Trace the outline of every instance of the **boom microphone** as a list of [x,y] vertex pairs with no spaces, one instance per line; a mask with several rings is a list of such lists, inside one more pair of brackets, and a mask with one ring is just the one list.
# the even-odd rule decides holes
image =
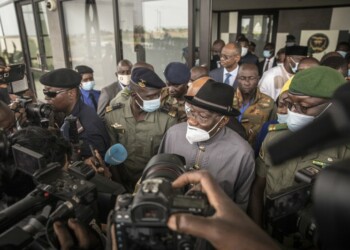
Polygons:
[[348,82],[336,90],[333,96],[332,104],[328,110],[322,115],[314,120],[312,123],[307,125],[301,129],[271,145],[268,149],[271,159],[274,164],[280,164],[285,161],[295,157],[316,151],[344,144],[350,142],[350,83]]
[[111,165],[118,165],[124,162],[126,159],[128,155],[126,150],[124,146],[122,144],[118,143],[109,148],[106,153],[104,159],[105,162]]

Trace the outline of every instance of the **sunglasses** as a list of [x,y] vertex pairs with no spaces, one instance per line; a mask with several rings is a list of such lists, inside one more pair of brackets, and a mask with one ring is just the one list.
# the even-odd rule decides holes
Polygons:
[[49,91],[45,89],[44,88],[43,93],[44,95],[50,98],[54,98],[59,94],[70,90],[72,89],[66,89],[54,91]]

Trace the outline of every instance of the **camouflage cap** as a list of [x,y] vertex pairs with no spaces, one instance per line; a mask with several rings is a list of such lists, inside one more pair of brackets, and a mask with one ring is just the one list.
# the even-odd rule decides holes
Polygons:
[[293,78],[291,84],[289,88],[289,93],[297,95],[302,95],[314,97],[327,98],[331,98],[334,92],[339,86],[343,85],[346,81],[342,75],[337,71],[329,67],[325,66],[320,66],[316,67],[310,68],[297,73]]

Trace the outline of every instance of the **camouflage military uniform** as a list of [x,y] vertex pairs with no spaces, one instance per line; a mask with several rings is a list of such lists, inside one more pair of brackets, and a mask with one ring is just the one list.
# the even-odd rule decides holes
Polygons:
[[[244,127],[248,136],[248,141],[253,147],[255,144],[256,137],[262,126],[266,121],[270,120],[272,115],[275,104],[272,98],[262,93],[258,88],[255,97],[251,102],[248,108],[244,112],[241,121],[241,123]],[[238,88],[235,93],[233,103],[233,107],[238,110],[242,109],[243,103],[243,98]]]
[[167,113],[171,116],[177,118],[178,122],[182,122],[187,121],[187,117],[185,111],[185,100],[172,97],[169,93],[169,88],[163,88],[161,94],[161,110]]
[[158,110],[147,114],[144,120],[137,122],[132,113],[130,103],[131,105],[130,91],[125,89],[119,93],[115,99],[118,103],[114,102],[114,110],[107,106],[106,121],[107,129],[111,137],[112,144],[119,142],[125,147],[128,153],[128,157],[122,166],[111,168],[112,174],[117,174],[113,170],[118,169],[119,174],[123,183],[130,192],[141,175],[144,168],[151,157],[156,154],[162,138],[167,129],[176,123],[176,119]]

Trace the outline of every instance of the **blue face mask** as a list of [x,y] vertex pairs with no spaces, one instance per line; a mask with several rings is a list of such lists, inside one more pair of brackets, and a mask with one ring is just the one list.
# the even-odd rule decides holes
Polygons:
[[93,89],[95,85],[95,81],[90,81],[86,82],[82,82],[81,84],[82,86],[80,87],[84,90],[89,91]]
[[271,52],[269,50],[265,50],[263,51],[263,55],[265,58],[269,58],[271,56]]
[[143,106],[142,106],[136,101],[140,108],[146,112],[153,112],[157,110],[160,106],[160,97],[156,99],[148,100],[143,100],[139,94],[137,93],[136,93],[138,96],[143,102]]

